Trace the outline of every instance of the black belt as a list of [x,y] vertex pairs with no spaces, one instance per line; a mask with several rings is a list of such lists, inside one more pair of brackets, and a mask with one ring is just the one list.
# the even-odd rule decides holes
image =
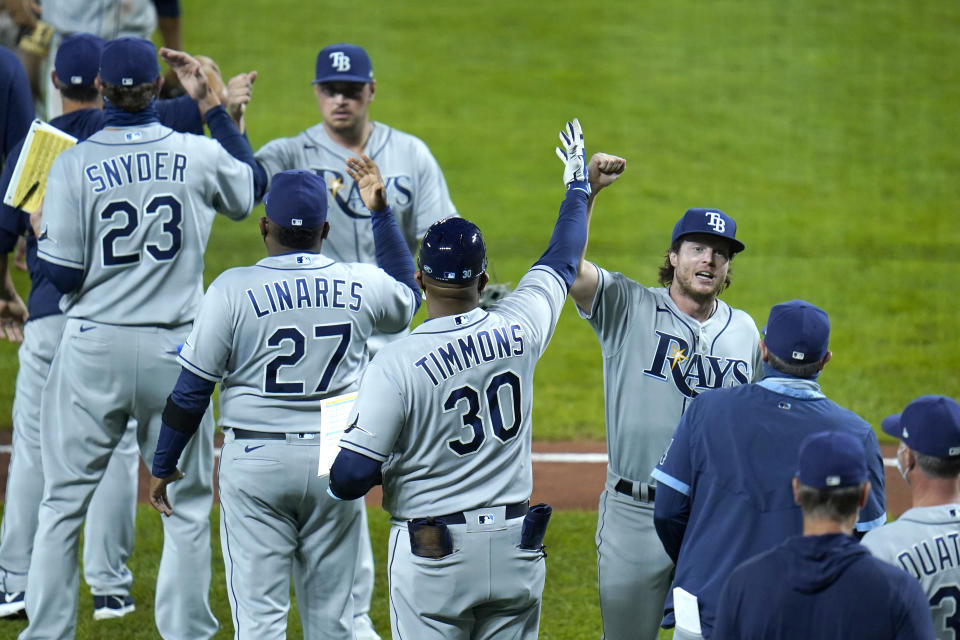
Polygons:
[[[628,496],[634,497],[633,487],[634,483],[628,480],[621,478],[616,484],[615,489],[617,492]],[[646,484],[648,497],[646,502],[653,502],[655,499],[655,485]]]
[[[529,506],[528,500],[523,502],[506,505],[505,510],[505,519],[513,519],[526,516]],[[448,525],[453,524],[466,524],[466,516],[462,511],[441,516],[437,516],[432,519],[441,521]],[[484,508],[478,508],[478,512]]]
[[[255,431],[237,428],[231,428],[235,439],[256,439],[279,440],[286,440],[288,434],[280,432],[267,432]],[[307,432],[301,433],[292,433],[288,435],[296,437],[311,436],[316,436],[320,434]]]

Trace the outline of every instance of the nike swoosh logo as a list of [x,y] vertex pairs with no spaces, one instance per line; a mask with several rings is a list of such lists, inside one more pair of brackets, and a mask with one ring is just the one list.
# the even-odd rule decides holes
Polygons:
[[10,593],[5,593],[4,598],[5,603],[9,603],[16,600],[21,596],[20,592],[14,592]]
[[264,447],[266,445],[251,446],[247,445],[249,446],[245,446],[245,453],[249,453],[260,448]]
[[96,328],[96,326],[81,326],[80,328],[80,332],[87,332]]

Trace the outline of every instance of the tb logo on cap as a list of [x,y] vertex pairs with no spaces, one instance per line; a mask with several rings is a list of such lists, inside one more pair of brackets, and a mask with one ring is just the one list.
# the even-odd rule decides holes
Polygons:
[[718,212],[709,211],[705,213],[708,219],[707,225],[713,228],[718,233],[724,233],[725,229],[725,222],[723,218]]
[[350,70],[351,66],[349,56],[342,52],[338,51],[329,54],[333,68],[339,72],[344,72]]

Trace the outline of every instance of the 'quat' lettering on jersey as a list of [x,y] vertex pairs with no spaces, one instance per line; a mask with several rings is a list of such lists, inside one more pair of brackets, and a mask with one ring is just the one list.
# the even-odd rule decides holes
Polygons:
[[441,381],[480,364],[523,355],[524,349],[522,330],[519,324],[514,324],[509,327],[504,326],[486,330],[481,330],[452,340],[420,357],[413,364],[430,379],[434,387],[438,386]]
[[327,308],[348,309],[355,312],[360,310],[362,302],[362,283],[354,281],[348,282],[342,279],[329,279],[321,277],[299,277],[291,280],[281,279],[264,284],[261,290],[247,289],[246,293],[257,317],[262,318],[271,314],[290,310],[310,308]]
[[[364,219],[370,218],[370,212],[363,203],[356,183],[338,171],[327,169],[314,169],[314,172],[324,180],[334,200],[341,210],[349,217]],[[384,176],[387,204],[396,209],[408,206],[413,201],[413,180],[409,175]]]
[[897,556],[897,560],[904,570],[920,579],[925,575],[929,576],[944,570],[960,567],[960,533],[956,532],[950,534],[937,536],[914,545],[909,549],[902,550]]
[[741,384],[750,383],[750,366],[745,360],[728,358],[700,353],[694,353],[686,339],[656,330],[659,341],[652,362],[648,368],[643,371],[644,375],[666,382],[672,382],[680,393],[689,398],[695,398],[701,391],[724,387],[731,378]]
[[184,182],[184,174],[187,167],[187,157],[183,154],[164,151],[150,151],[152,152],[125,153],[101,160],[84,168],[84,173],[92,187],[93,193],[101,193],[107,190],[137,183],[154,182]]

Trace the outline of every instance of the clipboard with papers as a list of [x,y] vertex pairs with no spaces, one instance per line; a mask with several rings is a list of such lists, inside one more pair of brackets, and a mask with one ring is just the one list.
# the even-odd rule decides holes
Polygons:
[[3,198],[3,204],[34,214],[41,206],[46,189],[48,176],[54,160],[62,151],[77,144],[78,139],[38,119],[33,121],[24,141],[23,146],[15,165],[10,182]]

